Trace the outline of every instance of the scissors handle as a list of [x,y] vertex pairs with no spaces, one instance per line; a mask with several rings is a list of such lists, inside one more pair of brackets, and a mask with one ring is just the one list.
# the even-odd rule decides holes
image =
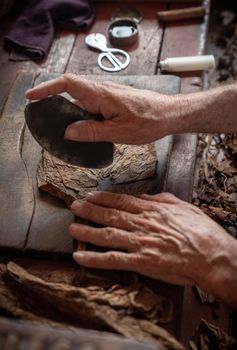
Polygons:
[[[113,49],[108,49],[107,52],[104,52],[99,55],[98,59],[98,63],[101,69],[112,72],[121,71],[121,70],[126,68],[128,65],[130,61],[130,58],[128,53],[122,50],[118,49],[115,49],[111,48]],[[112,65],[112,67],[107,67],[103,65],[102,60],[105,59],[105,58],[109,60]],[[116,53],[121,55],[124,56],[125,56],[125,62],[120,61],[116,56]]]

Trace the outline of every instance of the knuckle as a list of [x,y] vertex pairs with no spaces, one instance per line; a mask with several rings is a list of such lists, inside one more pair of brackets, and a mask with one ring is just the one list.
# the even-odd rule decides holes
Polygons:
[[109,228],[105,228],[104,231],[104,239],[106,243],[107,243],[111,242],[116,234],[116,229],[108,227]]
[[104,216],[105,222],[110,223],[112,225],[116,223],[118,221],[119,217],[118,211],[115,209],[109,209],[111,210],[106,210]]
[[139,233],[137,234],[129,234],[128,236],[128,240],[129,244],[137,250],[139,250],[140,249],[142,245],[142,241],[139,236],[144,235]]
[[92,141],[95,141],[96,140],[97,130],[97,126],[96,122],[92,121],[90,121],[87,123],[87,127],[85,131],[85,135]]
[[113,92],[113,87],[110,86],[106,84],[101,84],[100,87],[100,91],[101,99],[103,99],[103,101],[109,103],[113,102],[114,103],[116,99],[116,96]]
[[168,211],[165,207],[159,206],[159,207],[158,211],[161,218],[166,222],[170,221],[169,220],[170,214],[169,209]]
[[131,272],[132,271],[137,272],[141,272],[142,269],[145,268],[144,262],[144,258],[141,251],[134,253],[133,255],[129,262]]
[[179,200],[176,196],[171,193],[167,192],[165,192],[161,194],[165,200],[175,201],[179,201]]
[[131,202],[131,198],[127,195],[123,194],[118,194],[116,200],[116,202],[119,203],[117,204],[122,206],[124,205]]
[[84,216],[89,217],[91,212],[91,209],[88,203],[87,202],[83,202],[80,207],[79,210],[79,214],[82,214]]
[[118,87],[118,84],[115,83],[109,80],[105,80],[103,83],[103,85],[109,88],[114,87]]
[[118,262],[118,257],[117,253],[113,252],[109,252],[111,253],[108,253],[108,261],[109,265],[114,266],[116,266]]
[[74,74],[70,73],[64,73],[63,75],[62,73],[62,78],[66,81],[76,80],[77,78],[78,77]]
[[165,199],[170,197],[170,193],[168,192],[163,192],[158,195],[160,197],[158,198]]

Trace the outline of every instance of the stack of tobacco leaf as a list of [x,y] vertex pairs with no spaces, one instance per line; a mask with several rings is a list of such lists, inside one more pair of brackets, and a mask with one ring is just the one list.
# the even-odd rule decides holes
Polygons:
[[42,323],[46,325],[56,326],[61,325],[98,330],[116,333],[141,341],[147,341],[162,346],[158,349],[184,350],[183,346],[165,330],[157,324],[168,323],[172,317],[172,305],[168,299],[157,294],[152,288],[143,285],[136,274],[119,272],[115,275],[107,271],[98,272],[73,266],[59,265],[55,268],[42,269],[42,265],[25,268],[13,262],[6,264],[0,264],[0,307],[15,317]]
[[221,225],[235,237],[237,236],[237,134],[218,134],[212,135],[199,135],[199,154],[200,160],[199,177],[194,196],[194,204],[198,205],[205,212]]
[[203,319],[202,319],[200,323],[198,328],[195,333],[192,337],[190,343],[190,349],[193,350],[233,350],[237,348],[237,341],[231,337],[229,336],[219,328],[214,325],[207,322]]
[[114,162],[110,166],[100,169],[83,168],[66,163],[53,156],[44,150],[37,173],[38,186],[41,190],[61,199],[69,206],[74,199],[83,199],[88,192],[98,190],[105,190],[115,192],[137,195],[148,192],[152,188],[156,169],[157,159],[154,144],[147,144],[142,146],[120,145],[115,146]]

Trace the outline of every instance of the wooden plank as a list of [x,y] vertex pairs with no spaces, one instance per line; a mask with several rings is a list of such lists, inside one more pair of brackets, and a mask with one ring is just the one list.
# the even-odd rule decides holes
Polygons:
[[137,341],[120,336],[112,333],[92,330],[84,330],[76,327],[61,325],[56,327],[39,324],[35,325],[29,321],[21,321],[0,317],[0,346],[1,350],[20,349],[35,349],[39,350],[62,349],[70,350],[81,349],[112,349],[135,350],[156,350],[158,349],[157,345],[147,341],[145,342]]
[[[73,220],[73,216],[61,201],[46,194],[39,192],[36,181],[36,172],[41,156],[41,148],[33,139],[27,127],[24,137],[24,141],[22,151],[22,155],[24,162],[29,174],[29,178],[33,187],[34,201],[34,215],[32,219],[31,225],[28,231],[28,237],[26,245],[26,250],[36,250],[40,252],[44,251],[57,253],[68,252],[72,252],[72,241],[69,236],[67,231],[70,224]],[[55,77],[55,74],[43,73],[35,80],[35,85],[36,85],[43,81],[49,80]]]
[[[76,34],[65,30],[58,30],[48,56],[46,59],[36,62],[13,62],[8,60],[9,53],[2,48],[0,58],[0,75],[1,79],[0,94],[0,112],[3,109],[9,94],[11,94],[3,115],[0,132],[2,140],[8,138],[9,155],[1,153],[1,170],[4,166],[4,171],[1,171],[1,200],[7,196],[7,191],[10,191],[11,195],[5,205],[5,210],[9,209],[9,216],[5,216],[5,211],[1,211],[4,216],[4,225],[2,225],[1,232],[5,232],[5,236],[1,235],[0,245],[2,248],[5,244],[10,248],[19,248],[24,249],[28,235],[31,229],[31,221],[35,210],[37,211],[33,189],[32,174],[27,171],[33,170],[34,158],[34,152],[29,149],[29,153],[33,159],[28,170],[28,159],[26,156],[26,163],[24,163],[24,159],[23,149],[25,149],[24,139],[27,139],[28,131],[24,135],[24,115],[23,111],[25,103],[24,91],[32,85],[24,85],[25,78],[19,74],[24,70],[33,72],[50,71],[61,73],[65,71],[76,36]],[[4,36],[14,19],[15,13],[13,17],[9,17],[0,22],[1,30],[0,41],[3,47],[4,40]],[[14,100],[19,102],[19,112],[16,108],[16,113],[20,113],[20,118],[16,122],[14,118],[7,115],[11,112],[14,117]],[[24,206],[19,205],[20,199],[24,200],[24,196],[32,197],[30,201],[25,200]],[[12,161],[11,165],[6,164],[6,159],[11,154]],[[13,123],[10,137],[7,133],[7,129],[11,129],[11,123]],[[13,88],[13,94],[10,90],[16,78],[17,80]],[[6,176],[10,172],[14,173],[16,176]],[[21,105],[18,99],[20,95],[22,99]],[[16,187],[21,181],[20,190]],[[9,102],[13,110],[9,111]],[[58,207],[62,207],[62,203],[57,203]],[[14,216],[18,217],[16,221],[12,220]],[[20,151],[18,150],[19,146],[16,142],[20,143]],[[46,216],[49,214],[46,207]],[[7,219],[11,225],[8,227]],[[13,210],[17,207],[16,214]],[[10,198],[14,202],[10,204]],[[28,178],[23,177],[26,173]],[[6,188],[3,191],[4,183]],[[9,183],[5,181],[9,178]],[[16,185],[14,194],[14,184]],[[10,231],[6,230],[7,226]],[[22,84],[19,88],[19,84]],[[17,232],[20,232],[19,236]]]
[[[0,123],[0,137],[2,148],[0,154],[0,178],[1,188],[0,195],[1,203],[4,203],[1,208],[1,219],[0,244],[1,248],[27,249],[28,245],[28,237],[31,233],[38,234],[42,243],[42,250],[51,251],[62,251],[60,244],[62,242],[64,248],[68,243],[68,250],[72,250],[71,240],[68,239],[67,229],[69,225],[73,220],[73,216],[64,206],[61,202],[44,194],[40,194],[37,188],[36,181],[36,171],[41,154],[41,150],[33,140],[28,130],[25,130],[24,111],[25,101],[24,94],[26,89],[32,86],[33,74],[24,74],[19,76],[15,84],[5,107]],[[43,234],[47,235],[50,228],[51,241],[48,241],[46,236],[42,239]],[[36,82],[47,79],[43,74]],[[52,78],[48,74],[48,78]]]
[[[155,74],[158,55],[162,39],[163,31],[163,24],[158,25],[156,11],[164,10],[167,5],[156,4],[149,2],[142,3],[137,3],[136,7],[143,15],[143,19],[139,26],[139,41],[131,46],[122,47],[130,54],[131,61],[128,67],[119,73],[119,75],[151,75]],[[97,19],[92,27],[88,30],[78,35],[67,70],[69,72],[77,74],[107,74],[100,69],[97,63],[98,53],[97,51],[93,51],[86,46],[85,42],[85,38],[89,33],[98,32],[105,34],[108,26],[110,22],[110,18],[113,10],[118,9],[118,4],[114,3],[102,4],[104,3],[95,3],[96,9]],[[119,6],[124,7],[133,6],[128,2],[121,2]]]
[[178,197],[182,199],[187,201],[191,201],[192,196],[193,182],[196,153],[197,135],[186,135],[180,134],[178,135],[174,135],[172,148],[170,154],[170,158],[166,181],[165,186],[165,190],[174,194]]
[[0,244],[1,248],[5,247],[24,248],[28,230],[33,213],[32,206],[33,198],[31,185],[29,181],[29,176],[26,167],[22,158],[22,139],[24,131],[24,115],[23,111],[25,104],[25,99],[24,94],[25,90],[31,86],[33,79],[33,74],[25,74],[16,80],[11,93],[8,99],[0,120],[0,142],[1,146],[0,159],[0,191],[1,213],[0,240]]

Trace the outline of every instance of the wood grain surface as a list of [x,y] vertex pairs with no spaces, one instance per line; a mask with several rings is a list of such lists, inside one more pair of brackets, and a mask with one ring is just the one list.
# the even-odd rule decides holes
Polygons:
[[23,249],[26,243],[26,239],[30,222],[33,214],[33,205],[34,199],[32,193],[32,187],[29,178],[29,174],[25,164],[22,158],[22,153],[23,137],[25,126],[23,110],[25,103],[24,93],[26,88],[32,84],[33,78],[33,74],[26,74],[18,77],[9,96],[0,120],[0,142],[1,146],[0,157],[0,183],[1,219],[0,247],[9,247]]

